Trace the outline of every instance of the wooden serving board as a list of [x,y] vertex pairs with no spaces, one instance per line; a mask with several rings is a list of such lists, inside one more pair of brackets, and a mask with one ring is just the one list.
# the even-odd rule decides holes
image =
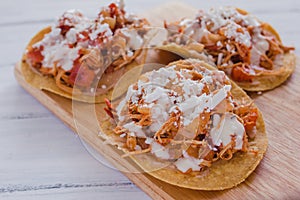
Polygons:
[[[300,70],[298,65],[296,71],[288,81],[280,87],[268,92],[259,95],[255,93],[251,93],[250,95],[261,110],[264,116],[269,142],[269,146],[265,157],[255,171],[241,184],[234,188],[223,191],[199,191],[181,188],[160,181],[144,173],[126,173],[129,171],[135,171],[139,170],[138,166],[128,159],[121,158],[121,152],[114,147],[106,144],[98,135],[99,130],[100,130],[97,119],[105,117],[102,111],[104,104],[93,105],[75,102],[53,94],[31,87],[25,80],[21,72],[18,64],[15,69],[15,76],[20,85],[52,112],[74,131],[78,133],[80,137],[106,158],[109,162],[122,172],[134,183],[154,199],[263,199],[268,198],[279,199],[294,199],[300,197],[300,149],[300,107],[300,88],[296,81],[300,79]],[[146,14],[154,23],[158,24],[158,18],[171,20],[180,18],[186,16],[193,16],[195,11],[189,7],[178,4],[172,4]],[[178,16],[172,16],[173,10],[180,10],[180,12],[175,12]]]

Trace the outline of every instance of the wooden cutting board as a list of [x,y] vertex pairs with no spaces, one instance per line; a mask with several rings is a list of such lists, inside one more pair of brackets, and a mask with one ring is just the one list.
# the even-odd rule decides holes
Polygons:
[[[294,199],[300,197],[300,108],[300,86],[298,80],[300,80],[300,70],[298,65],[296,71],[290,79],[280,87],[262,94],[252,93],[250,95],[263,113],[269,140],[269,146],[265,157],[257,168],[245,182],[234,188],[228,190],[215,192],[190,190],[177,187],[158,180],[144,173],[126,173],[126,172],[140,169],[133,162],[128,159],[120,158],[122,153],[115,148],[107,144],[98,136],[99,128],[97,119],[105,117],[102,111],[104,105],[100,104],[96,105],[75,102],[53,94],[33,88],[25,81],[18,64],[15,69],[15,76],[20,85],[52,112],[74,131],[78,133],[80,137],[106,158],[109,162],[122,172],[134,183],[154,199],[258,199]],[[143,14],[149,18],[155,25],[161,25],[159,19],[165,19],[170,20],[179,19],[186,16],[194,16],[195,10],[184,5],[178,4],[169,4],[151,12]]]

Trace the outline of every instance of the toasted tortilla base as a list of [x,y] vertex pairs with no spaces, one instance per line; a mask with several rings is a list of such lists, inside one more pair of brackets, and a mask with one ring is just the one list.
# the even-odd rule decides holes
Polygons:
[[[21,70],[23,75],[25,79],[30,85],[39,89],[42,90],[48,91],[66,98],[78,101],[89,103],[103,103],[105,98],[111,98],[113,89],[110,89],[107,93],[95,96],[82,95],[72,94],[66,92],[62,90],[56,85],[55,80],[53,77],[48,76],[44,76],[34,71],[34,70],[26,61],[26,55],[24,52],[22,59],[21,66]],[[29,47],[43,39],[45,35],[51,31],[51,27],[46,27],[39,32],[32,38],[27,47]],[[127,65],[125,71],[124,69],[125,72],[139,65],[137,62],[133,61],[133,62]]]
[[294,71],[296,66],[296,55],[293,53],[287,53],[282,56],[282,66],[275,66],[276,69],[269,71],[265,71],[260,74],[259,75],[254,77],[252,82],[251,83],[245,82],[236,82],[239,86],[245,90],[250,91],[264,91],[273,89],[279,86],[285,82],[291,75]]
[[[281,60],[282,64],[280,66],[276,65],[274,70],[267,70],[258,75],[254,77],[252,82],[236,82],[241,88],[247,91],[264,91],[273,89],[277,87],[287,80],[291,75],[295,69],[296,65],[296,55],[293,53],[288,53],[283,55]],[[207,62],[208,61],[206,57],[194,51],[188,50],[186,47],[171,43],[157,48],[171,52],[180,56],[183,58],[196,58]],[[214,66],[216,65],[212,64]]]
[[[263,119],[261,112],[259,110],[259,114],[257,122],[257,134],[254,140],[258,149],[257,153],[248,152],[246,153],[239,152],[234,154],[232,159],[228,161],[220,160],[213,163],[211,167],[202,172],[194,172],[191,174],[184,174],[176,169],[167,162],[159,160],[149,153],[133,156],[130,157],[141,167],[142,171],[147,173],[158,179],[173,185],[186,188],[198,190],[222,190],[232,188],[245,180],[256,168],[262,159],[267,148],[268,142]],[[232,86],[231,92],[236,101],[250,102],[252,101],[248,95],[239,87],[235,83],[231,82]],[[118,145],[122,150],[122,144],[114,143],[113,137],[117,137],[112,130],[113,126],[109,119],[101,124],[102,131],[110,140],[112,145]],[[203,62],[202,65],[210,70],[216,70],[215,68]],[[189,59],[190,63],[196,62],[198,63],[202,61]],[[170,65],[176,65],[176,61]]]
[[204,61],[209,64],[213,66],[215,66],[214,62],[211,60],[206,56],[194,50],[190,50],[185,47],[174,43],[169,43],[171,44],[167,44],[156,48],[158,49],[173,53],[181,57],[182,58],[186,59],[191,58],[198,59]]

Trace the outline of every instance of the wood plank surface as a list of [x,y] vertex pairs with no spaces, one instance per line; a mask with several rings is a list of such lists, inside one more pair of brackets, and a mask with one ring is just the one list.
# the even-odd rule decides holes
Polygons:
[[[124,173],[129,179],[147,193],[151,197],[157,199],[201,199],[236,199],[242,196],[246,199],[275,198],[295,198],[300,196],[300,167],[300,153],[296,149],[300,144],[300,129],[299,120],[300,108],[296,105],[300,105],[300,90],[297,86],[297,80],[299,80],[300,71],[298,66],[295,73],[283,86],[271,91],[259,95],[255,93],[250,94],[255,100],[255,102],[264,114],[269,141],[269,147],[265,157],[262,162],[252,175],[243,183],[237,187],[232,189],[218,192],[195,191],[176,187],[160,181],[146,174],[140,173]],[[55,95],[32,88],[25,82],[18,67],[15,72],[18,81],[24,88],[72,129],[78,133],[82,138],[106,158],[112,164],[122,171],[126,171],[132,168],[137,169],[138,167],[128,159],[121,159],[119,151],[103,142],[97,135],[99,128],[91,117],[85,116],[81,119],[76,119],[76,128],[74,122],[74,106],[71,101]],[[188,7],[180,4],[170,4],[152,12],[144,15],[147,16],[158,16],[170,19],[178,18],[173,11],[181,9],[181,16],[190,16],[195,14],[194,9]],[[76,103],[76,109],[82,110],[95,109],[86,104]],[[158,23],[155,17],[153,19],[154,23]],[[100,105],[97,109],[101,108]]]

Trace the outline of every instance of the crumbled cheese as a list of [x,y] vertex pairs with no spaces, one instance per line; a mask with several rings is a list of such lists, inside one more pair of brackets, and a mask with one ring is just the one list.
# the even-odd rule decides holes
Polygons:
[[74,60],[78,58],[79,54],[79,48],[71,48],[61,43],[60,45],[58,42],[58,44],[51,46],[49,46],[42,51],[42,55],[44,56],[43,65],[46,67],[52,68],[54,65],[54,63],[57,63],[57,66],[59,66],[63,68],[63,69],[67,71],[71,69],[72,69]]
[[143,38],[138,34],[138,30],[134,29],[123,28],[122,30],[121,28],[121,33],[123,33],[128,39],[128,46],[130,49],[131,50],[135,50],[140,49],[143,45],[144,41],[143,43]]
[[167,159],[165,160],[170,159],[170,157],[169,150],[163,146],[156,142],[153,142],[151,145],[151,153],[155,155],[158,158],[165,159]]
[[167,95],[168,90],[165,89],[161,87],[155,87],[152,92],[148,94],[145,98],[145,102],[148,103],[150,103],[162,98],[165,99]]
[[203,19],[205,20],[207,24],[213,24],[212,28],[211,29],[213,32],[219,29],[227,24],[228,20],[234,13],[234,11],[228,7],[221,7],[217,9],[210,9],[208,12],[204,13]]
[[157,71],[153,71],[149,76],[149,81],[154,84],[160,86],[165,86],[168,82],[169,84],[170,80],[176,78],[176,70],[175,72],[174,67],[169,67],[167,68],[161,68],[158,70]]
[[213,80],[211,76],[207,75],[208,76],[204,76],[202,80],[201,81],[201,82],[209,84],[212,84],[213,82]]
[[213,127],[217,127],[219,125],[221,118],[219,114],[215,114],[213,115],[213,119],[212,123]]
[[200,171],[201,167],[200,165],[203,161],[203,159],[197,159],[188,155],[186,152],[183,152],[183,156],[185,157],[180,158],[174,163],[177,169],[184,173],[191,169],[193,171]]
[[226,44],[226,50],[230,52],[231,50],[231,46],[228,44]]
[[204,84],[200,83],[196,81],[194,81],[190,79],[182,79],[181,82],[180,86],[182,86],[183,93],[183,97],[186,99],[187,99],[192,96],[197,96],[202,94],[202,89],[203,91]]
[[72,9],[68,10],[63,14],[61,18],[64,19],[62,18],[68,19],[65,22],[65,24],[71,26],[75,24],[78,24],[82,22],[82,20],[86,19],[83,15],[81,11],[75,9]]
[[190,98],[183,102],[179,104],[179,108],[183,113],[183,124],[184,126],[188,126],[196,117],[198,117],[201,112],[203,112],[203,110],[209,106],[208,101],[209,103],[209,96],[205,95],[207,94],[203,94],[199,97],[195,96],[191,96]]
[[166,121],[168,117],[168,113],[166,111],[167,109],[168,108],[161,104],[154,104],[151,109],[151,113],[152,117],[156,120],[158,120],[161,118],[163,119],[159,120],[163,122]]
[[248,26],[259,27],[261,24],[257,18],[252,15],[248,14],[243,16],[243,20],[245,24],[246,25]]
[[193,171],[200,171],[201,167],[198,165],[202,162],[197,161],[199,160],[191,157],[189,158],[180,158],[174,163],[177,169],[184,173],[185,173],[189,170],[191,169]]
[[98,36],[100,33],[104,33],[106,37],[107,36],[112,36],[113,33],[112,32],[108,24],[95,24],[93,28],[92,29],[92,33],[89,34],[91,40],[95,40]]
[[222,42],[220,41],[218,41],[217,44],[218,47],[222,47]]
[[67,32],[66,37],[68,43],[72,44],[76,43],[77,39],[77,33],[75,29],[73,28],[72,28]]
[[[231,113],[227,113],[219,120],[219,117],[215,117],[215,114],[213,118],[219,121],[213,122],[214,127],[211,129],[210,134],[211,137],[214,145],[216,146],[220,146],[221,144],[225,146],[231,142],[233,136],[237,137],[236,138],[235,141],[236,143],[234,148],[238,150],[242,149],[243,143],[243,139],[245,131],[243,124],[239,121],[235,115]],[[217,123],[216,127],[215,125]]]
[[217,64],[218,66],[221,65],[223,57],[223,53],[219,53],[218,55]]
[[[238,24],[234,23],[235,22],[230,22],[226,27],[225,32],[225,36],[230,39],[234,39],[237,42],[241,44],[245,44],[248,47],[252,46],[251,45],[251,37],[248,31],[244,28]],[[242,32],[238,32],[238,29],[242,29],[244,31]]]
[[144,131],[143,131],[141,126],[137,125],[133,122],[129,122],[131,123],[128,123],[122,126],[126,129],[137,136],[142,138],[146,138]]

